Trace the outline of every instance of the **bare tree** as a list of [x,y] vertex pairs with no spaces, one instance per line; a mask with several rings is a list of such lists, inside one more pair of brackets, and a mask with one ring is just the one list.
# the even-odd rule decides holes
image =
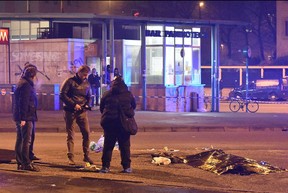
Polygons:
[[248,21],[252,24],[251,25],[252,34],[257,38],[258,42],[259,56],[262,61],[266,60],[265,54],[266,56],[268,52],[269,53],[271,54],[271,50],[275,51],[276,43],[276,22],[275,18],[276,8],[276,4],[275,2],[267,1],[255,1],[254,3],[250,3],[246,5],[246,9],[245,10],[248,17]]
[[275,50],[276,44],[276,20],[275,22],[276,5],[275,1],[204,1],[204,6],[200,10],[199,1],[122,1],[122,12],[126,15],[131,15],[131,10],[138,10],[141,16],[148,17],[152,17],[198,19],[201,15],[201,19],[208,20],[222,20],[245,21],[252,24],[243,28],[236,25],[234,26],[221,26],[220,31],[220,36],[221,44],[225,45],[227,58],[239,61],[244,57],[239,52],[244,46],[249,45],[252,47],[254,57],[258,57],[263,61],[265,61],[266,56],[270,54]]

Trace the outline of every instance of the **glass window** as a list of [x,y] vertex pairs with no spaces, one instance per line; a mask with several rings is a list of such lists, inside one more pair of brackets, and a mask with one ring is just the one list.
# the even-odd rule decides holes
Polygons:
[[31,28],[31,32],[30,39],[37,39],[37,30],[39,27],[39,23],[37,22],[31,22],[30,24]]
[[49,21],[40,21],[40,28],[49,28]]
[[174,47],[166,47],[166,51],[165,66],[166,64],[165,71],[165,85],[175,85],[174,76]]
[[123,77],[125,81],[125,83],[129,86],[132,84],[139,84],[140,76],[140,69],[141,53],[141,49],[140,51],[141,46],[139,45],[126,45],[124,46],[124,50],[123,57],[124,55],[123,62]]
[[11,27],[10,31],[11,35],[11,40],[19,40],[20,38],[20,21],[11,21]]
[[[184,44],[183,43],[183,37],[175,37],[175,44],[180,45]],[[176,32],[175,34],[178,32],[182,32],[184,30],[180,29],[175,29],[175,33]]]
[[[191,37],[191,31],[193,30],[189,29],[185,29],[184,32],[187,32],[185,33],[186,37],[184,37],[184,44],[187,45],[191,45],[192,40],[191,42],[192,38]],[[187,34],[188,33],[190,34]]]
[[[9,28],[11,27],[11,23],[8,21],[2,21],[2,27],[7,28]],[[11,30],[12,29],[10,29],[10,30]]]
[[182,85],[183,83],[183,58],[181,57],[181,53],[182,47],[176,47],[175,50],[175,80],[176,85]]
[[[147,36],[146,39],[146,45],[163,45],[163,26],[147,26],[147,30],[153,31],[155,32],[155,36]],[[157,33],[158,35],[160,31],[160,36],[156,36]]]
[[192,64],[193,68],[192,77],[192,83],[195,84],[200,84],[201,80],[201,76],[199,75],[201,75],[200,62],[200,48],[193,48],[192,57]]
[[[191,55],[192,51],[191,47],[185,47],[184,50],[185,50],[184,63],[184,84],[186,85],[190,85],[192,82],[192,57]],[[190,40],[192,39],[190,38],[189,38]]]
[[[193,40],[193,46],[200,46],[200,41],[201,43],[200,38],[192,38]],[[200,28],[192,28],[192,32],[200,32]]]
[[[168,37],[170,36],[164,38],[166,38],[166,45],[174,45],[174,37]],[[166,26],[165,29],[165,31],[173,31],[174,33],[174,27],[168,26]]]
[[163,84],[163,48],[161,47],[147,47],[146,50],[146,78],[147,84]]
[[20,21],[21,30],[20,28],[21,41],[22,40],[29,40],[30,34],[30,25],[29,27],[30,22],[28,21]]

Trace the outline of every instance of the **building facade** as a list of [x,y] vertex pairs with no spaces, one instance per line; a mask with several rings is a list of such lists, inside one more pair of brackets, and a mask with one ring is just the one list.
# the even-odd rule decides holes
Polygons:
[[[27,13],[0,13],[0,27],[9,29],[10,42],[9,47],[4,45],[0,46],[0,52],[7,57],[0,59],[0,65],[5,66],[1,73],[0,84],[15,84],[18,80],[16,76],[24,63],[29,62],[36,64],[44,75],[41,78],[41,85],[59,85],[67,77],[73,73],[73,69],[85,64],[95,68],[103,75],[108,73],[112,79],[114,73],[107,71],[107,64],[113,69],[117,67],[120,71],[129,87],[136,97],[139,109],[146,110],[171,111],[203,111],[204,86],[201,82],[201,39],[211,35],[212,63],[211,81],[213,85],[215,98],[219,95],[219,74],[217,66],[219,65],[219,25],[242,25],[244,24],[231,21],[215,21],[150,18],[127,17],[79,13],[33,13],[29,12],[31,4],[27,1]],[[201,30],[202,26],[211,26],[211,34],[204,34]],[[108,88],[103,80],[103,91]],[[40,88],[39,93],[44,92]]]
[[288,56],[288,11],[287,13],[288,7],[288,2],[286,1],[278,1],[276,2],[277,24],[277,57],[279,57]]

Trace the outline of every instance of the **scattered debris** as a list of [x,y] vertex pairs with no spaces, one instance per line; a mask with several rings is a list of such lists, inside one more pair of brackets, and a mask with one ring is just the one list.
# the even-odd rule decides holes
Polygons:
[[169,149],[169,148],[165,146],[163,149],[165,150],[163,151],[169,152],[167,151],[174,152],[178,152],[180,150]]
[[154,157],[152,158],[152,162],[151,163],[158,165],[168,165],[172,162],[171,161],[169,158],[163,157],[159,156],[161,157]]
[[206,151],[214,149],[215,148],[211,145],[210,147],[205,147],[201,149]]
[[187,163],[187,160],[185,158],[173,155],[174,154],[166,152],[163,152],[159,153],[155,153],[151,154],[152,158],[153,159],[159,157],[163,157],[168,158],[171,162],[172,163]]
[[99,167],[98,169],[96,165],[92,165],[88,162],[86,162],[84,167],[79,168],[79,170],[88,171],[97,171],[101,169]]

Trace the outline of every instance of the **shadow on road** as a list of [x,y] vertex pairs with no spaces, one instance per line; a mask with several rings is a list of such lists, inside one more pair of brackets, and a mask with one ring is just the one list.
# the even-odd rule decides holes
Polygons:
[[15,159],[15,151],[13,150],[4,149],[0,149],[0,164],[3,163],[9,163],[13,160],[11,159]]

